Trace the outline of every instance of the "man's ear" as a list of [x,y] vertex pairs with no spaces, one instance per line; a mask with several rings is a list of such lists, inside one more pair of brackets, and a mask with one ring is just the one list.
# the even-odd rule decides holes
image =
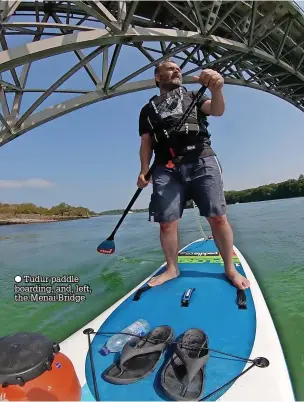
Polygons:
[[159,87],[159,84],[160,78],[159,74],[155,74],[155,81],[157,86]]

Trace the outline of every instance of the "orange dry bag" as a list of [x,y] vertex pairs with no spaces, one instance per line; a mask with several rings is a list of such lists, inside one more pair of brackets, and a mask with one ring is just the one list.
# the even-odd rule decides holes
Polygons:
[[0,400],[13,401],[79,401],[81,398],[81,387],[72,363],[68,357],[60,352],[60,348],[58,344],[51,341],[42,334],[22,332],[0,338]]

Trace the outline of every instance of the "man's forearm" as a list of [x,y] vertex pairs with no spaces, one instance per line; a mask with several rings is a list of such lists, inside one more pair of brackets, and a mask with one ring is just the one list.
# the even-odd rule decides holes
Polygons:
[[146,173],[148,172],[150,163],[152,156],[153,151],[151,146],[147,145],[149,144],[142,143],[140,147],[140,152],[141,170],[142,172]]
[[211,114],[213,116],[222,116],[225,110],[225,103],[222,91],[221,89],[217,89],[213,91],[211,91],[212,98],[211,96],[211,106],[210,104]]

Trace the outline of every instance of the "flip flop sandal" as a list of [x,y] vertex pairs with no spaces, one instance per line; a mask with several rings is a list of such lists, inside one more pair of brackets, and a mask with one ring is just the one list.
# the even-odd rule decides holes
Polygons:
[[188,329],[178,340],[174,352],[163,369],[161,375],[161,385],[166,393],[171,399],[181,401],[198,400],[202,397],[204,389],[205,370],[205,366],[209,358],[208,339],[207,335],[201,329]]
[[174,339],[174,333],[171,327],[167,326],[160,326],[153,329],[145,338],[136,340],[135,345],[131,346],[135,341],[128,342],[121,351],[120,359],[105,370],[103,377],[107,381],[114,384],[128,384],[136,382],[147,376],[154,371],[165,350]]

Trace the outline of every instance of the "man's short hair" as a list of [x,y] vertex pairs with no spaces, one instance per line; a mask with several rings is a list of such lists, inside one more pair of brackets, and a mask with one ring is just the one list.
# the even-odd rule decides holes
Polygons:
[[[159,74],[159,72],[161,65],[167,64],[168,63],[172,63],[176,64],[176,62],[169,58],[163,60],[157,64],[155,66],[154,73],[154,77],[157,74]],[[157,86],[158,87],[159,87],[159,83],[155,80],[155,82]]]

